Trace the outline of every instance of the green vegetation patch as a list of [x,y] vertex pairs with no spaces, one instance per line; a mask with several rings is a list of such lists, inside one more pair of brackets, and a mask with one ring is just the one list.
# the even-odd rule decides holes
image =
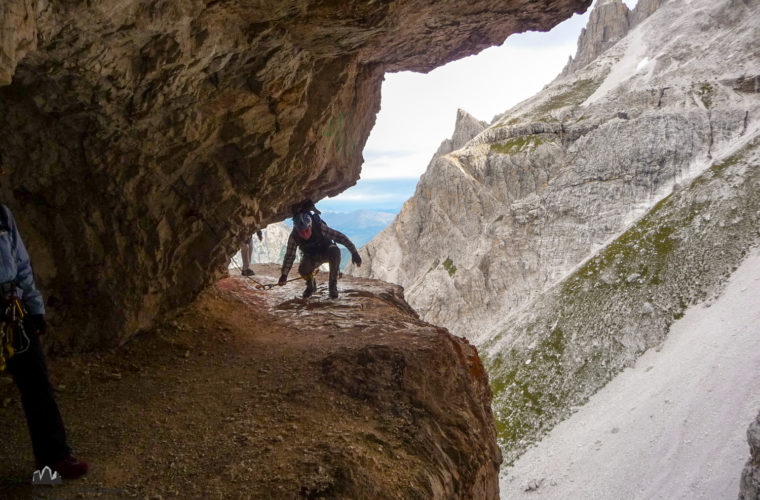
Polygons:
[[564,85],[564,89],[555,96],[536,106],[534,109],[530,110],[530,114],[511,118],[500,121],[497,126],[509,126],[532,121],[557,121],[551,115],[552,112],[570,106],[578,106],[594,93],[606,78],[609,70],[598,79],[586,79],[578,80],[569,85]]
[[451,259],[447,257],[447,259],[443,262],[443,266],[447,271],[452,279],[457,269],[456,267]]
[[721,176],[726,169],[736,164],[744,158],[746,151],[742,150],[727,158],[723,161],[710,167],[706,172],[702,174],[692,181],[692,186],[697,186],[707,184],[710,180],[716,176]]
[[518,124],[521,120],[521,117],[514,117],[510,119],[505,121],[503,120],[496,126],[509,126]]
[[712,105],[715,92],[714,87],[709,83],[703,83],[697,91],[697,95],[699,96],[705,107],[709,109]]
[[[621,286],[635,286],[640,281],[624,279],[629,276],[636,275],[650,284],[655,285],[661,283],[660,274],[667,260],[676,248],[678,241],[674,236],[676,227],[667,221],[658,220],[660,211],[670,206],[671,194],[656,204],[648,214],[575,272],[572,277],[562,284],[562,294],[571,303],[581,296],[591,287],[599,288]],[[688,226],[699,211],[695,210],[685,218],[689,220],[678,221],[679,226]],[[615,277],[611,280],[602,279],[602,271],[611,271]]]
[[487,360],[487,370],[490,376],[490,384],[493,392],[498,441],[503,448],[508,448],[530,436],[536,429],[544,427],[549,419],[544,418],[547,412],[551,413],[558,407],[567,406],[573,395],[572,386],[568,384],[553,387],[546,384],[546,378],[555,379],[562,378],[562,359],[565,352],[566,339],[561,328],[554,328],[548,337],[539,342],[536,348],[527,353],[511,350],[501,354],[493,360]]
[[490,144],[490,151],[500,154],[510,155],[523,152],[528,153],[533,151],[546,142],[546,141],[541,135],[536,134],[514,137],[504,143]]
[[553,111],[570,106],[577,106],[581,104],[597,90],[606,77],[606,75],[598,80],[589,79],[577,80],[564,91],[536,107],[533,111],[534,116],[548,115]]

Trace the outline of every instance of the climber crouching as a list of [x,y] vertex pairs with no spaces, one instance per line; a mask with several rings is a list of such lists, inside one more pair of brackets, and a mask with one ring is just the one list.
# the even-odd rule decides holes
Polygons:
[[287,277],[295,258],[296,248],[300,248],[302,252],[302,260],[298,269],[300,276],[306,280],[306,288],[303,293],[304,298],[311,296],[316,290],[316,281],[312,274],[324,262],[329,262],[329,297],[338,298],[337,280],[340,267],[341,253],[336,243],[340,243],[348,249],[352,256],[352,261],[357,267],[361,266],[361,259],[354,244],[343,234],[331,228],[319,217],[319,213],[315,210],[314,214],[308,211],[298,212],[293,218],[294,226],[289,238],[278,285],[283,286],[287,281]]

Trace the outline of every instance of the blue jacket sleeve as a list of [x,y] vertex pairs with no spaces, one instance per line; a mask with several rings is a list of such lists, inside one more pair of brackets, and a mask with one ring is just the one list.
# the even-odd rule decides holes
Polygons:
[[22,299],[30,314],[45,314],[44,302],[41,294],[35,284],[30,259],[20,234],[14,217],[11,210],[4,206],[2,208],[7,212],[11,239],[12,248],[12,252],[15,256],[15,260],[17,269],[17,274],[16,278],[23,293]]

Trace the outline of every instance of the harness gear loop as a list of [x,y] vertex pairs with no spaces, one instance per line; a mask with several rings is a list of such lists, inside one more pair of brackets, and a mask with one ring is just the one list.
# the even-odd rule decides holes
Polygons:
[[[31,343],[24,329],[23,320],[25,314],[24,309],[19,299],[16,294],[16,282],[7,282],[0,285],[0,308],[2,306],[0,320],[0,372],[4,371],[8,361],[16,354],[20,354],[27,351]],[[21,347],[20,344],[22,340],[26,340],[25,346]]]

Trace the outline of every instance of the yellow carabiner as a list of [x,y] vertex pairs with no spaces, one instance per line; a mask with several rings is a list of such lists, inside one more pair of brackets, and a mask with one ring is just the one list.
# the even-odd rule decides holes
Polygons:
[[14,300],[14,305],[15,305],[20,315],[20,318],[23,319],[24,317],[24,312],[19,300],[17,299]]

